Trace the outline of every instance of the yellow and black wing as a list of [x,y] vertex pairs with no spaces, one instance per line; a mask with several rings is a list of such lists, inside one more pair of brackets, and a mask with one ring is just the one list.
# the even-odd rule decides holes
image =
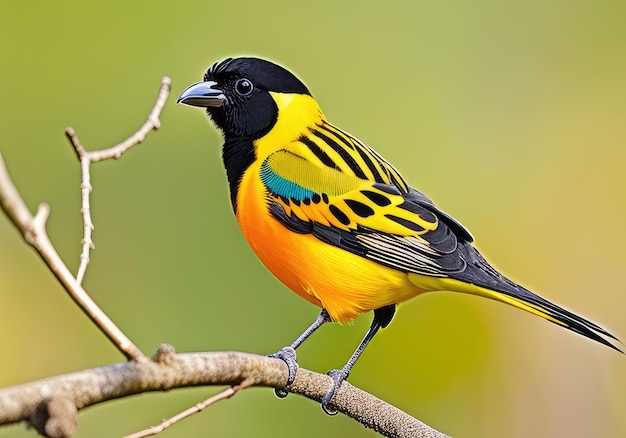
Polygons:
[[310,233],[325,242],[394,269],[433,276],[446,276],[465,270],[465,263],[457,250],[459,240],[471,241],[471,235],[457,222],[440,212],[426,196],[408,187],[403,192],[403,187],[389,183],[367,180],[340,170],[316,163],[284,148],[272,154],[262,163],[260,176],[267,190],[270,213],[288,229],[298,233]]
[[[406,184],[392,166],[362,143],[352,143],[356,149],[334,154],[309,137],[302,137],[293,145],[272,154],[262,162],[260,176],[266,189],[267,203],[270,214],[284,226],[293,232],[312,235],[326,243],[391,268],[412,274],[451,279],[461,285],[457,290],[485,296],[514,305],[619,351],[619,349],[603,337],[616,338],[595,324],[544,299],[508,279],[493,268],[472,245],[473,237],[461,224],[437,208],[429,198]],[[364,166],[355,159],[357,155],[371,160],[369,165]]]

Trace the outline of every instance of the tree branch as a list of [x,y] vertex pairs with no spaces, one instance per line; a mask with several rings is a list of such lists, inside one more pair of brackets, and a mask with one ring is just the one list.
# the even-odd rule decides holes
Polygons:
[[112,147],[88,152],[81,144],[74,130],[70,127],[66,129],[66,135],[77,153],[81,166],[81,212],[83,216],[83,235],[79,269],[75,279],[58,254],[48,238],[45,228],[50,209],[47,203],[40,204],[37,214],[33,217],[10,178],[0,154],[0,203],[2,208],[29,244],[33,246],[75,302],[81,309],[127,358],[139,361],[146,361],[146,356],[113,322],[97,305],[81,286],[89,261],[89,250],[94,247],[92,238],[93,224],[90,212],[90,195],[92,188],[90,182],[90,163],[109,159],[118,158],[132,147],[142,142],[150,131],[160,127],[160,115],[170,94],[171,82],[170,77],[163,77],[156,102],[146,121],[137,132],[124,141]]
[[146,121],[138,131],[122,142],[114,146],[102,150],[86,151],[73,128],[68,127],[65,132],[66,136],[75,150],[81,166],[81,213],[83,217],[83,238],[81,242],[82,250],[80,257],[80,263],[76,277],[77,282],[81,284],[90,260],[89,250],[95,248],[92,238],[92,233],[94,226],[91,216],[90,201],[90,194],[92,190],[90,179],[90,164],[108,159],[117,159],[132,147],[143,142],[150,131],[160,129],[160,115],[171,92],[171,78],[164,76],[161,81],[161,86],[154,106]]
[[[53,400],[56,405],[73,406],[78,410],[105,401],[150,391],[164,391],[176,388],[206,385],[244,385],[283,388],[286,383],[288,373],[286,365],[281,360],[257,355],[235,352],[188,353],[176,354],[171,346],[163,344],[153,359],[141,363],[130,361],[67,374],[6,388],[0,390],[0,425],[27,420],[41,432],[39,428],[51,421],[57,425],[68,423],[68,430],[76,420],[63,411],[61,416],[53,416],[47,407]],[[446,436],[396,408],[344,381],[331,402],[331,407],[386,436],[395,437],[415,437],[442,438]],[[329,376],[299,368],[291,392],[319,402],[331,387],[332,381]],[[46,421],[38,418],[39,424],[32,422],[34,413],[48,411]]]
[[33,217],[10,177],[0,153],[0,206],[21,233],[26,242],[33,247],[68,293],[72,299],[100,330],[105,334],[127,359],[132,359],[140,362],[148,359],[143,353],[113,322],[100,308],[79,284],[63,261],[50,241],[45,228],[50,209],[48,203],[41,203],[35,216]]

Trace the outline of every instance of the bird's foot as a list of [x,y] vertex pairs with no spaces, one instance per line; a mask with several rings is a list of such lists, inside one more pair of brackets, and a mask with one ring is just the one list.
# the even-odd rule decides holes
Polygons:
[[275,388],[275,393],[279,398],[283,398],[287,396],[290,388],[295,379],[296,374],[298,366],[296,353],[295,349],[290,346],[282,348],[279,352],[274,353],[267,356],[270,357],[280,359],[287,365],[288,369],[288,377],[287,382],[284,388]]
[[327,394],[323,397],[321,402],[321,406],[325,413],[329,415],[337,415],[337,410],[333,409],[328,406],[334,395],[344,380],[348,377],[349,373],[344,370],[340,370],[334,369],[335,370],[330,370],[327,374],[333,379],[333,383],[331,388]]

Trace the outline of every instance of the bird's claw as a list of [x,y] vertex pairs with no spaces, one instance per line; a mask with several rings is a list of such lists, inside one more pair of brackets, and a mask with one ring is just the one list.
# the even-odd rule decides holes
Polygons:
[[333,409],[328,406],[334,395],[344,380],[348,377],[349,373],[344,370],[339,370],[335,369],[330,371],[326,374],[331,377],[333,381],[332,387],[327,394],[323,397],[321,402],[321,406],[325,413],[329,415],[337,415],[337,410]]
[[275,388],[275,393],[279,398],[283,398],[287,396],[289,392],[289,390],[295,379],[296,374],[298,366],[297,361],[297,357],[295,349],[289,346],[283,348],[279,351],[275,353],[268,355],[268,357],[276,358],[281,360],[287,365],[288,369],[288,376],[286,384],[284,388]]

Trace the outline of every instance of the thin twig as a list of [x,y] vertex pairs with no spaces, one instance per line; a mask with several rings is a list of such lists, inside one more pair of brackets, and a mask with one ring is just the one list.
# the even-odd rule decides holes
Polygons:
[[148,359],[141,351],[112,321],[97,305],[76,280],[57,252],[50,241],[45,228],[50,209],[48,203],[41,203],[35,216],[33,217],[10,177],[0,153],[0,206],[22,234],[24,238],[37,252],[71,297],[81,309],[113,343],[128,360],[144,361]]
[[94,227],[91,215],[90,196],[92,189],[90,178],[90,164],[108,159],[117,159],[132,147],[143,142],[150,131],[160,129],[160,115],[170,94],[172,80],[168,77],[162,77],[161,86],[154,106],[146,121],[138,131],[122,142],[114,146],[99,150],[87,151],[81,143],[74,129],[70,127],[66,129],[65,134],[75,151],[80,162],[81,172],[81,213],[83,217],[83,237],[81,241],[82,248],[79,267],[77,271],[76,279],[78,283],[82,284],[90,258],[90,249],[94,248],[92,234]]
[[253,378],[246,378],[243,382],[225,389],[219,393],[203,401],[198,403],[191,407],[168,419],[163,420],[160,424],[132,434],[123,438],[142,438],[158,434],[177,422],[182,420],[205,409],[211,405],[219,401],[227,399],[233,396],[238,392],[251,386],[255,383]]

